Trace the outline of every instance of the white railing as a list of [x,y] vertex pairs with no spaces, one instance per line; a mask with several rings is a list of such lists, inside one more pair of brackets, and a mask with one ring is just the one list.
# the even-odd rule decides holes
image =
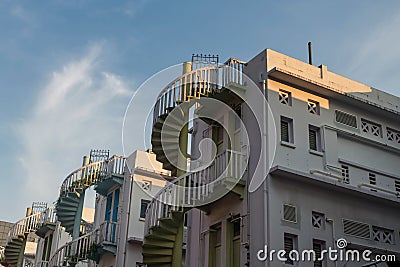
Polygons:
[[82,236],[68,243],[61,247],[52,255],[50,260],[46,266],[50,267],[57,266],[66,266],[70,263],[78,263],[79,261],[90,260],[89,257],[93,257],[97,252],[97,246],[105,242],[116,244],[118,235],[118,223],[112,222],[103,222],[98,228],[93,231]]
[[114,244],[117,242],[118,232],[119,229],[118,228],[119,224],[116,222],[103,222],[98,229],[98,233],[96,242],[99,244],[106,242]]
[[80,168],[71,173],[62,183],[60,192],[60,196],[63,196],[70,192],[72,192],[76,189],[86,188],[99,182],[99,179],[106,177],[111,174],[124,175],[125,157],[115,155],[107,160],[91,163]]
[[[146,212],[145,231],[145,235],[150,233],[151,228],[158,225],[160,218],[166,218],[171,211],[181,211],[186,207],[194,207],[206,200],[217,199],[223,196],[220,189],[218,192],[216,190],[228,178],[232,178],[233,181],[238,182],[242,177],[247,165],[247,157],[245,153],[238,152],[230,150],[227,150],[216,156],[212,163],[204,169],[195,172],[191,172],[179,177],[160,190],[148,205]],[[228,188],[225,192],[227,193],[231,188]]]
[[38,262],[33,266],[38,267],[49,267],[49,262],[47,261],[40,261]]
[[97,230],[82,236],[66,244],[58,249],[52,256],[49,262],[49,267],[54,266],[69,266],[69,263],[76,263],[82,260],[87,260],[91,252],[92,254],[92,247],[96,240],[96,236],[93,232]]
[[17,238],[19,236],[24,236],[28,234],[37,230],[39,226],[42,213],[38,213],[31,215],[22,219],[13,225],[10,230],[8,234],[6,246],[11,242],[13,238]]
[[80,231],[82,234],[86,234],[93,231],[93,224],[85,221],[85,220],[82,219],[81,222],[80,227]]
[[171,109],[183,102],[185,102],[193,98],[197,98],[203,95],[207,95],[210,93],[220,89],[231,83],[242,85],[246,84],[243,73],[244,62],[232,58],[223,65],[206,67],[197,69],[182,75],[167,85],[160,93],[155,104],[153,112],[153,125],[155,124],[159,116],[167,113]]
[[41,213],[40,220],[40,225],[43,225],[49,223],[55,224],[57,221],[57,217],[56,212],[54,207],[50,207],[52,208],[48,208],[43,212]]

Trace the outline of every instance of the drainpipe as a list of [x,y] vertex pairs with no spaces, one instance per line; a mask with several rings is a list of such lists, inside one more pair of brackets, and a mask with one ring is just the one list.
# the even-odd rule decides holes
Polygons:
[[[268,180],[267,176],[264,180],[263,191],[264,202],[263,202],[265,206],[264,213],[264,239],[268,246],[270,245],[269,234],[268,230],[269,208],[269,197],[267,185],[267,178]],[[266,99],[266,80],[263,80],[263,97],[264,95],[263,104],[263,129],[262,138],[265,138],[265,145],[269,146],[268,145],[267,132],[268,131],[267,126],[267,121],[265,116],[269,116],[267,114]],[[263,175],[267,175],[267,168],[269,167],[267,155],[268,156],[269,154],[267,150],[265,156],[265,161],[263,165]],[[267,264],[267,266],[270,266],[270,262],[268,259]],[[262,149],[267,149],[267,147],[262,147]]]

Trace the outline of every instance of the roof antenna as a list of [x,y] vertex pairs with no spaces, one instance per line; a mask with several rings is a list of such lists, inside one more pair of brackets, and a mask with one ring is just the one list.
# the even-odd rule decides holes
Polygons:
[[310,42],[308,42],[308,60],[310,65],[312,65],[312,43]]

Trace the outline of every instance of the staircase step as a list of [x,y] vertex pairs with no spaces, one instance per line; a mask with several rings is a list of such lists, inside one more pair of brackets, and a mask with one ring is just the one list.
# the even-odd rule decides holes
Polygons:
[[169,249],[167,248],[163,249],[159,248],[161,249],[147,249],[143,250],[142,254],[145,256],[147,256],[151,257],[160,255],[165,256],[171,256],[173,251],[173,249]]
[[176,235],[168,233],[167,233],[160,228],[161,227],[155,226],[157,227],[153,227],[150,231],[150,234],[146,235],[146,238],[151,239],[158,239],[168,241],[172,241],[173,243],[176,239]]
[[174,242],[170,241],[161,240],[145,239],[144,241],[143,248],[151,248],[149,249],[158,248],[171,248],[171,250],[174,246]]
[[155,263],[171,263],[172,261],[172,256],[154,256],[148,257],[144,256],[142,260],[148,264]]

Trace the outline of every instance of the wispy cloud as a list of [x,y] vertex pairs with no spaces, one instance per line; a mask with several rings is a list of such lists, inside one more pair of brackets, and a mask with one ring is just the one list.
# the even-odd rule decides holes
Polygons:
[[[398,79],[397,75],[393,75],[398,70],[398,63],[400,60],[400,47],[398,44],[400,41],[400,29],[398,26],[400,23],[400,12],[376,24],[375,28],[371,29],[365,39],[357,40],[351,40],[357,44],[358,49],[357,51],[350,60],[350,63],[348,67],[348,72],[357,79],[369,82],[373,86],[377,84],[384,87],[391,84],[395,84],[392,79]],[[382,88],[391,91],[394,93],[394,88]]]
[[53,201],[57,198],[59,188],[63,179],[71,171],[79,167],[80,157],[85,154],[92,148],[109,148],[116,152],[121,151],[120,138],[121,128],[124,110],[131,96],[131,92],[127,81],[115,74],[106,71],[101,63],[102,47],[94,44],[82,58],[68,62],[63,67],[52,74],[47,84],[40,91],[30,114],[25,119],[18,129],[18,133],[22,147],[22,153],[18,156],[21,164],[21,175],[24,174],[24,184],[22,188],[25,199]]

